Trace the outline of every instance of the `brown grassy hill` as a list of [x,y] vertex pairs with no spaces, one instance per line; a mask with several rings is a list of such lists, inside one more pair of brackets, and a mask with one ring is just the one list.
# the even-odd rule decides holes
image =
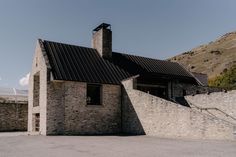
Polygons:
[[232,70],[233,65],[236,65],[236,32],[232,32],[224,35],[217,39],[216,41],[208,43],[208,44],[197,47],[189,51],[173,57],[169,59],[168,60],[179,63],[186,67],[189,70],[193,72],[197,72],[201,73],[208,74],[208,79],[213,80],[220,76],[224,75],[227,71]]

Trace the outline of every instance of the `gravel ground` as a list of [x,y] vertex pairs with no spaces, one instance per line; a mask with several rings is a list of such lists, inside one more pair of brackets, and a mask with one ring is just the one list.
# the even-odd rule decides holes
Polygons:
[[202,140],[188,140],[164,139],[155,137],[145,136],[29,136],[25,133],[0,133],[0,157],[69,157],[73,156],[90,157],[133,157],[131,156],[140,157],[187,157],[236,157],[236,141],[224,141]]

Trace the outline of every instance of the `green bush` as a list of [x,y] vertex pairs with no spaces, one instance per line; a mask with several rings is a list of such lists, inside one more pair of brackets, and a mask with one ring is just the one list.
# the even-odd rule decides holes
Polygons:
[[236,89],[236,65],[235,65],[230,68],[230,69],[225,71],[219,76],[208,81],[209,85],[209,86],[220,87],[225,88],[230,90],[235,89]]

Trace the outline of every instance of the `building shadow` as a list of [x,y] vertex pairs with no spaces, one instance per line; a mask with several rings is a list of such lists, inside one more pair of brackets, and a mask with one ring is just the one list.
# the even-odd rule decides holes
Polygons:
[[121,117],[122,126],[121,131],[121,135],[125,136],[138,135],[146,135],[145,131],[137,114],[137,112],[136,112],[128,94],[125,89],[121,89],[123,90],[122,93],[123,94],[122,97]]

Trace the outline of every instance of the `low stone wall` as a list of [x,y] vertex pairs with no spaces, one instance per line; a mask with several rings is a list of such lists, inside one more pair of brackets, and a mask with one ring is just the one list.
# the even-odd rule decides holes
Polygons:
[[226,122],[215,117],[207,114],[202,113],[196,110],[176,104],[171,102],[148,94],[137,90],[133,90],[133,80],[128,80],[123,82],[125,92],[123,96],[122,116],[123,132],[130,134],[143,134],[162,137],[175,138],[181,138],[204,139],[234,139],[234,126],[230,123]]
[[13,102],[0,102],[0,131],[26,131],[27,129],[28,111],[28,104],[26,103],[22,103],[18,104]]
[[200,94],[193,96],[187,96],[185,97],[186,99],[193,108],[195,107],[204,112],[210,114],[219,118],[230,122],[236,125],[236,90],[232,91],[224,92],[217,92],[206,94]]
[[186,95],[190,95],[203,94],[216,92],[220,92],[224,89],[215,87],[202,86],[198,86],[188,85],[184,84],[183,86],[186,90]]

